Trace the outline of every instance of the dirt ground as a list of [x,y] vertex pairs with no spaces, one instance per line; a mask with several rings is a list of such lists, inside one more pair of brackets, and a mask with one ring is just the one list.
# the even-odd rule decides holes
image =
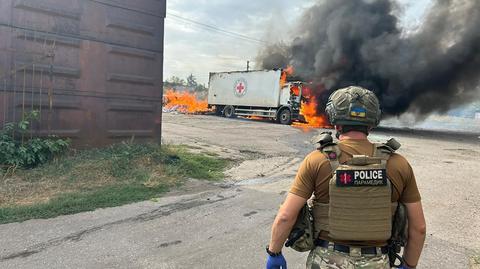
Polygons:
[[[228,119],[211,116],[194,116],[165,114],[163,120],[163,140],[167,143],[190,145],[191,150],[213,152],[233,160],[233,166],[228,170],[225,182],[211,183],[192,181],[162,198],[116,208],[105,209],[47,220],[36,220],[0,226],[0,268],[263,268],[266,256],[264,248],[268,242],[270,229],[273,219],[291,184],[300,163],[306,154],[315,149],[312,139],[323,130],[317,129],[303,129],[269,123],[264,121],[241,119]],[[480,181],[477,175],[478,161],[480,157],[480,139],[478,134],[455,135],[443,133],[381,129],[370,134],[372,140],[382,142],[394,136],[404,146],[398,151],[409,159],[414,169],[422,196],[428,227],[427,240],[419,268],[450,268],[459,269],[474,268],[480,249]],[[286,249],[285,254],[290,268],[305,268],[306,255]]]

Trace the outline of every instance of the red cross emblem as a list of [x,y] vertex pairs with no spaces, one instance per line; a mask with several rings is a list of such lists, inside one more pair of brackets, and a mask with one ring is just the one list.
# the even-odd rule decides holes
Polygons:
[[247,90],[247,83],[245,79],[242,78],[238,80],[235,83],[234,87],[234,91],[236,96],[241,97],[245,95]]
[[347,185],[351,183],[352,181],[352,177],[351,175],[347,173],[344,173],[340,175],[340,180],[342,184]]
[[237,86],[236,88],[238,93],[241,94],[242,94],[245,88],[243,83],[241,81]]

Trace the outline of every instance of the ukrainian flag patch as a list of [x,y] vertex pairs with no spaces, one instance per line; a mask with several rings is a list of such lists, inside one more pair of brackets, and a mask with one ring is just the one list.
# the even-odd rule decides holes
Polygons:
[[366,118],[366,109],[361,107],[353,107],[351,110],[350,115],[351,117]]

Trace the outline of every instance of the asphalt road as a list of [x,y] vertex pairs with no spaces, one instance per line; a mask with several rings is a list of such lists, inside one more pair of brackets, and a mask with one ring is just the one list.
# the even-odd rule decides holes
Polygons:
[[[303,157],[314,148],[310,141],[320,130],[306,130],[259,121],[240,119],[232,120],[210,116],[188,116],[166,114],[164,118],[164,142],[189,144],[199,151],[212,151],[234,160],[236,166],[227,172],[229,177],[225,182],[209,183],[192,180],[186,185],[157,200],[45,220],[34,220],[0,226],[0,268],[218,268],[264,268],[266,254],[263,247],[268,243],[271,223],[280,204],[284,198],[298,166]],[[399,152],[410,160],[416,174],[427,218],[428,234],[424,252],[419,268],[469,268],[469,259],[480,250],[480,181],[477,170],[480,157],[480,139],[476,136],[451,137],[435,133],[398,132],[394,130],[381,130],[370,135],[373,140],[384,141],[394,136],[404,145]],[[289,250],[284,250],[290,268],[305,268],[305,255]]]

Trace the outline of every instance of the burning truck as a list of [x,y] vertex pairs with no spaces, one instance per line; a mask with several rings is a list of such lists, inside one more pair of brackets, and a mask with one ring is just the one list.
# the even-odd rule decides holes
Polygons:
[[306,88],[306,84],[300,81],[287,81],[287,76],[290,70],[279,70],[247,71],[210,73],[208,92],[208,106],[213,109],[217,115],[232,118],[237,116],[254,117],[258,117],[271,119],[281,124],[289,125],[295,121],[305,122],[305,117],[301,114],[302,104],[306,103],[304,92]]

